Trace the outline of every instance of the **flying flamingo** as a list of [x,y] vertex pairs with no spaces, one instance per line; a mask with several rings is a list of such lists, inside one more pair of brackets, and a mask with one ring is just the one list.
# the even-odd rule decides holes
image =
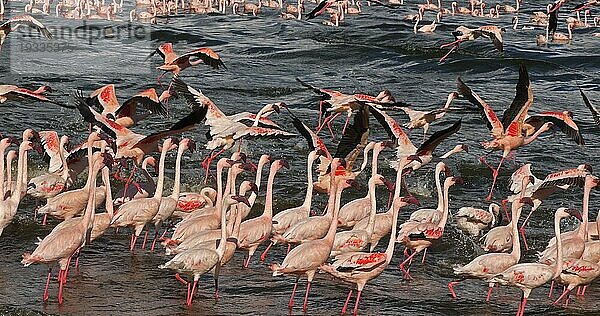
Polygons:
[[321,152],[318,150],[314,150],[309,153],[307,163],[307,186],[305,198],[302,204],[299,206],[283,210],[274,215],[272,219],[272,223],[271,242],[261,255],[261,261],[264,261],[270,248],[283,238],[282,234],[293,225],[302,220],[310,216],[313,191],[313,172],[312,170],[314,161],[319,157]]
[[[489,253],[478,256],[464,266],[454,269],[454,273],[464,278],[472,278],[481,279],[485,281],[504,271],[519,262],[521,256],[520,245],[518,235],[518,217],[520,212],[520,208],[526,203],[533,206],[532,200],[528,196],[512,202],[511,213],[511,227],[514,238],[512,238],[512,251],[509,253]],[[453,298],[457,298],[453,286],[465,280],[459,280],[448,283],[448,288]],[[488,293],[485,302],[489,302],[494,283],[489,283]]]
[[[48,99],[44,94],[51,91],[51,88],[47,86],[41,86],[35,90],[30,90],[25,88],[21,88],[15,85],[0,85],[0,105],[8,100],[21,100],[25,99],[30,100],[41,102],[46,102],[61,106],[62,107],[72,109],[75,107],[68,105]],[[1,43],[0,48],[1,50]]]
[[498,150],[502,150],[502,157],[497,168],[493,169],[485,161],[486,154],[480,158],[481,162],[493,170],[493,180],[487,200],[491,200],[499,169],[504,161],[511,151],[515,150],[534,141],[538,136],[549,129],[553,123],[547,122],[532,135],[528,136],[523,134],[524,121],[533,101],[533,95],[527,70],[523,64],[519,69],[519,79],[516,88],[517,93],[511,105],[504,113],[502,121],[498,118],[493,110],[474,92],[459,78],[457,80],[459,93],[465,97],[472,103],[478,107],[487,121],[487,125],[490,129],[494,140],[482,143],[485,149]]
[[269,238],[273,229],[273,212],[272,208],[273,190],[273,185],[275,174],[283,167],[290,169],[288,162],[284,160],[276,160],[271,165],[267,184],[265,202],[263,213],[259,216],[241,223],[238,244],[239,249],[248,251],[248,255],[247,259],[244,263],[244,268],[247,268],[253,254],[261,243]]
[[411,278],[409,272],[404,267],[407,263],[410,264],[414,256],[424,250],[422,263],[426,254],[426,249],[430,247],[434,242],[440,240],[443,234],[448,217],[449,208],[448,207],[448,189],[456,183],[461,184],[463,180],[459,177],[447,177],[444,182],[444,207],[442,215],[438,223],[430,222],[424,223],[408,221],[404,223],[400,226],[400,231],[396,240],[404,244],[407,250],[411,249],[413,252],[400,264],[400,268],[406,277]]
[[[60,270],[58,278],[59,282],[58,302],[62,305],[63,299],[62,294],[64,285],[66,282],[66,273],[70,259],[76,251],[84,245],[89,237],[89,231],[94,220],[95,201],[95,195],[89,195],[87,204],[83,219],[79,225],[59,225],[39,243],[37,248],[30,254],[24,252],[22,263],[26,266],[35,263],[44,263],[49,265],[48,274],[43,298],[44,302],[48,300],[48,289],[51,273],[51,264],[58,262]],[[99,158],[100,152],[92,160],[93,164],[89,166],[91,175],[91,184],[95,187],[97,174],[104,166],[112,164],[112,158],[106,154]]]
[[441,58],[439,62],[443,62],[451,53],[455,51],[459,48],[459,44],[466,41],[470,41],[475,40],[480,37],[487,38],[491,40],[496,50],[500,52],[504,51],[502,34],[506,31],[505,29],[494,25],[487,25],[476,28],[469,28],[464,26],[460,26],[455,29],[452,33],[456,41],[441,45],[440,48],[452,46],[449,52]]
[[[16,214],[21,198],[21,192],[23,188],[23,179],[24,181],[23,173],[27,173],[24,161],[27,160],[27,151],[31,150],[32,148],[31,142],[25,141],[19,147],[19,154],[17,170],[17,176],[15,190],[14,192],[10,191],[10,196],[5,199],[5,195],[3,192],[0,201],[0,236],[4,228],[10,224]],[[2,183],[4,183],[4,179],[1,179]]]
[[[489,282],[498,283],[502,285],[509,285],[519,287],[523,292],[522,300],[517,311],[517,316],[524,315],[526,303],[532,290],[539,287],[561,275],[562,268],[562,264],[555,264],[551,266],[539,263],[522,263],[514,265],[490,279]],[[554,218],[554,226],[555,234],[559,247],[556,247],[558,262],[562,262],[562,250],[560,232],[560,223],[561,219],[573,216],[580,219],[581,215],[578,211],[564,208],[559,208],[556,212]]]
[[[158,213],[162,197],[164,182],[164,167],[166,155],[173,143],[173,139],[168,138],[163,142],[161,155],[159,161],[157,186],[156,187],[155,194],[151,197],[136,199],[123,204],[117,209],[116,213],[111,222],[111,227],[123,227],[132,226],[134,229],[131,239],[130,251],[133,251],[137,239],[144,228],[154,217]],[[142,246],[142,250],[144,247],[148,231],[146,232]]]
[[[333,213],[328,230],[323,238],[307,241],[293,248],[286,256],[281,264],[274,263],[270,266],[274,276],[289,274],[296,276],[296,280],[288,306],[290,310],[293,308],[293,302],[298,282],[299,276],[306,275],[308,280],[303,306],[303,311],[306,312],[311,283],[318,268],[324,264],[328,259],[335,236],[337,225],[337,214],[339,209],[339,205],[332,205]],[[332,189],[331,194],[334,195],[334,204],[338,204],[343,189],[357,183],[351,179],[346,180],[341,176],[334,175],[332,181]],[[342,164],[341,159],[336,158],[332,162],[332,168],[336,168]]]
[[151,248],[153,253],[157,238],[160,230],[164,221],[171,217],[175,211],[180,192],[181,172],[181,159],[185,151],[189,149],[192,154],[195,150],[195,143],[186,137],[179,142],[175,170],[175,177],[172,192],[170,196],[162,197],[161,200],[158,212],[152,220],[155,227],[155,234]]
[[[242,123],[233,121],[226,116],[214,103],[214,102],[204,95],[201,91],[197,90],[186,84],[180,79],[176,77],[173,80],[175,91],[182,95],[190,106],[195,109],[200,108],[206,110],[206,125],[210,126],[209,141],[205,147],[211,151],[211,154],[201,163],[206,172],[205,183],[208,181],[208,173],[211,161],[226,150],[232,148],[236,141],[240,140],[244,137],[290,137],[295,136],[295,134],[276,129],[259,127],[260,126],[247,126]],[[213,153],[217,148],[221,148],[217,153]]]
[[157,67],[157,69],[165,72],[156,79],[160,84],[160,80],[166,73],[171,72],[175,75],[179,75],[181,71],[185,70],[187,68],[201,64],[205,64],[214,69],[218,69],[220,66],[226,68],[220,56],[210,48],[206,47],[197,49],[179,56],[174,52],[172,43],[164,43],[154,50],[146,59],[148,59],[158,53],[163,60],[163,65]]
[[[221,210],[220,222],[221,220],[221,236],[217,249],[203,248],[194,248],[180,253],[166,263],[158,267],[162,269],[168,268],[177,271],[176,278],[185,285],[187,285],[186,305],[191,306],[194,294],[195,294],[198,281],[202,275],[210,271],[214,271],[215,285],[217,285],[221,259],[223,258],[227,241],[225,206]],[[231,201],[225,202],[230,205],[241,201],[248,202],[246,198],[242,196],[235,196],[226,198]],[[184,273],[193,275],[193,285],[190,290],[190,282],[183,280],[178,273]]]
[[21,26],[27,26],[36,30],[45,37],[49,39],[53,38],[51,32],[40,22],[28,14],[11,18],[2,24],[0,24],[0,52],[4,42],[9,34],[14,31]]

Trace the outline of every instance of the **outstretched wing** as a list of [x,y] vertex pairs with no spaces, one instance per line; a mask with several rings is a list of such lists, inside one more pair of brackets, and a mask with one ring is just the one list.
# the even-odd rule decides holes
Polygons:
[[51,173],[55,172],[61,169],[62,165],[62,161],[60,155],[60,140],[58,135],[56,131],[40,131],[39,134],[40,139],[45,151],[45,157],[47,156],[49,159],[49,165],[48,172]]
[[103,115],[92,109],[88,103],[88,99],[84,97],[81,91],[76,91],[73,97],[75,101],[76,106],[80,113],[83,117],[85,121],[98,127],[102,129],[106,133],[110,136],[115,139],[120,136],[125,136],[132,133],[130,130],[111,120],[110,120]]
[[589,100],[587,97],[584,93],[582,89],[580,89],[580,92],[582,97],[585,104],[588,108],[592,114],[592,116],[596,125],[600,126],[600,113]]
[[221,67],[226,68],[225,65],[219,55],[210,48],[204,47],[182,55],[173,61],[173,63],[177,63],[177,61],[183,58],[191,58],[193,57],[201,59],[203,63],[213,68],[213,69],[217,69]]
[[373,115],[386,131],[392,140],[395,140],[400,147],[399,150],[400,152],[404,152],[412,154],[416,152],[417,149],[412,143],[406,134],[402,129],[399,123],[382,110],[377,108],[374,106],[370,106],[370,110]]
[[314,18],[322,14],[328,7],[332,5],[335,1],[331,0],[324,0],[319,3],[312,11],[307,14],[306,20],[309,20]]
[[567,112],[542,112],[542,113],[528,117],[525,122],[533,126],[536,130],[540,128],[543,124],[547,122],[551,122],[570,138],[578,144],[578,145],[585,146],[585,142],[578,126]]
[[23,15],[21,16],[14,17],[10,19],[0,27],[7,33],[15,30],[20,26],[27,26],[35,29],[39,32],[45,37],[49,39],[53,38],[51,32],[40,22],[36,19],[29,15]]
[[332,158],[329,152],[322,139],[311,129],[307,126],[297,117],[288,109],[288,111],[292,117],[292,122],[294,126],[302,136],[306,139],[311,151],[316,149],[320,149],[324,154],[327,159],[331,160]]
[[525,66],[521,63],[519,70],[519,78],[516,87],[516,94],[509,108],[503,112],[502,125],[507,129],[511,122],[517,122],[521,127],[533,100],[533,94],[527,70]]
[[356,157],[360,154],[367,143],[369,134],[369,110],[368,106],[363,105],[356,114],[354,118],[354,122],[346,129],[346,133],[342,137],[333,157],[336,158],[345,158],[347,165],[347,170],[351,170],[352,163],[356,160]]
[[417,155],[421,155],[433,152],[438,145],[444,140],[459,130],[461,126],[461,118],[450,127],[436,132],[420,146],[416,153]]
[[166,62],[165,57],[166,59],[167,54],[173,53],[172,43],[166,43],[162,44],[158,47],[151,53],[147,56],[145,60],[147,60],[156,54],[160,55],[164,62]]
[[116,110],[115,114],[117,118],[122,117],[132,117],[136,112],[138,107],[141,107],[152,113],[155,113],[163,115],[167,115],[167,110],[163,103],[159,101],[158,97],[154,88],[151,88],[140,93],[127,100]]
[[200,107],[207,107],[206,120],[206,124],[212,126],[215,121],[225,119],[229,120],[226,115],[217,107],[212,100],[207,97],[199,90],[197,90],[183,82],[180,78],[174,76],[173,81],[173,87],[178,94],[182,95],[186,101],[189,106],[193,108]]
[[574,186],[583,187],[585,183],[585,177],[591,174],[592,170],[590,166],[585,164],[577,167],[578,168],[569,169],[557,172],[547,175],[540,186],[537,190],[553,187],[566,186]]
[[491,131],[491,132],[494,137],[498,137],[502,135],[504,130],[502,122],[500,121],[495,113],[488,104],[484,101],[463,82],[459,76],[457,79],[458,92],[469,100],[470,102],[478,107],[481,113],[483,118],[487,120],[487,126]]

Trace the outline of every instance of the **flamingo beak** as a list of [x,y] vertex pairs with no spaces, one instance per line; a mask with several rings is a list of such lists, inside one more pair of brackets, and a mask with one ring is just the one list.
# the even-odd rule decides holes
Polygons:
[[285,169],[290,169],[290,166],[287,160],[281,159],[283,160],[279,160],[281,161],[279,162],[281,166],[287,168]]
[[531,205],[529,206],[534,206],[533,199],[532,201],[531,197],[524,197],[520,199],[520,202],[524,204]]
[[583,221],[581,212],[575,209],[566,209],[565,211],[570,215],[577,218],[579,221]]

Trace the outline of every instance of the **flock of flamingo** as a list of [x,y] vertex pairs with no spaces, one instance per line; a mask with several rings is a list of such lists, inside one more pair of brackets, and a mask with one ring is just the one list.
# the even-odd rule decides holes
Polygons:
[[[60,222],[22,258],[22,265],[45,264],[49,267],[42,300],[48,301],[53,267],[58,264],[58,303],[63,304],[63,291],[72,263],[77,268],[80,256],[110,229],[131,229],[130,251],[146,247],[150,230],[154,233],[149,249],[163,248],[172,258],[157,268],[173,270],[176,279],[187,288],[186,305],[192,305],[201,276],[212,273],[217,300],[220,270],[238,251],[245,252],[244,268],[248,268],[257,250],[264,246],[259,260],[266,263],[270,249],[282,245],[288,249],[282,262],[268,265],[274,276],[289,275],[296,279],[288,305],[291,311],[300,277],[308,278],[302,309],[307,312],[310,287],[318,271],[328,274],[345,284],[352,283],[341,312],[346,311],[356,289],[353,313],[357,314],[364,285],[381,275],[391,263],[398,242],[404,249],[399,267],[407,281],[413,278],[409,270],[415,257],[422,253],[422,264],[429,248],[442,240],[451,213],[450,188],[463,183],[462,178],[443,161],[451,155],[469,151],[467,144],[460,144],[443,154],[435,154],[436,147],[461,129],[460,119],[428,135],[430,125],[458,108],[451,106],[456,99],[467,100],[479,113],[489,129],[492,139],[481,144],[490,151],[479,160],[492,171],[492,183],[486,200],[491,202],[502,163],[544,133],[558,129],[576,145],[585,146],[584,139],[571,111],[559,110],[529,113],[535,99],[526,65],[519,66],[515,97],[500,117],[469,85],[459,76],[456,91],[451,91],[443,107],[427,111],[418,110],[384,90],[375,95],[346,93],[317,87],[298,78],[298,83],[319,97],[319,119],[313,130],[283,102],[267,104],[257,113],[243,112],[226,114],[197,87],[190,86],[179,76],[185,69],[203,64],[214,69],[226,68],[224,61],[208,46],[178,55],[171,43],[163,43],[149,57],[161,57],[159,84],[164,89],[160,96],[154,88],[140,92],[121,103],[112,83],[90,92],[74,91],[71,101],[56,100],[47,94],[52,89],[46,85],[34,90],[11,85],[0,85],[0,102],[46,102],[78,112],[85,123],[86,135],[82,143],[70,144],[81,135],[59,135],[58,131],[25,129],[21,137],[0,136],[0,235],[15,217],[21,200],[28,196],[43,204],[34,210],[33,217],[43,216],[43,226],[49,217]],[[488,252],[468,262],[456,262],[456,280],[448,284],[449,295],[457,299],[455,287],[467,279],[478,279],[489,285],[486,301],[490,301],[494,285],[515,286],[524,292],[516,315],[523,315],[531,291],[551,282],[550,298],[555,284],[563,284],[563,291],[553,304],[568,303],[573,289],[581,296],[600,274],[600,213],[595,222],[589,221],[589,196],[600,180],[586,164],[552,173],[541,179],[534,176],[528,163],[515,170],[510,179],[511,195],[489,204],[489,210],[462,206],[452,218],[465,235],[477,237],[485,233],[482,247]],[[295,208],[280,209],[272,202],[279,170],[290,167],[286,161],[263,154],[255,162],[241,150],[241,144],[257,138],[290,138],[301,136],[307,140],[305,200]],[[525,227],[547,196],[583,187],[582,211],[560,206],[554,213],[555,234],[536,262],[521,262],[521,243],[528,250]],[[205,149],[209,151],[202,163],[205,186],[198,192],[181,192],[182,155],[197,149],[191,138],[174,138],[185,132],[192,133],[201,125],[207,126]],[[436,206],[417,209],[399,226],[399,215],[402,209],[421,205],[407,185],[411,175],[435,160]],[[145,135],[132,130],[149,115],[167,115],[169,99],[182,99],[190,110],[168,129]],[[453,34],[457,40],[447,45],[456,50],[461,42],[483,37],[491,39],[497,50],[502,50],[502,28],[485,26],[475,29],[460,26]],[[471,0],[471,10],[452,4],[452,11],[429,3],[420,5],[414,30],[426,11],[438,12],[438,19],[444,14],[485,15],[485,3]],[[47,38],[53,35],[36,19],[28,15],[10,19],[0,27],[0,46],[10,32],[23,24],[37,29]],[[102,12],[109,18],[123,7],[115,2],[105,7],[91,1],[58,4],[57,15],[69,5],[83,17],[83,10]],[[350,13],[349,2],[325,0],[307,15],[312,19],[336,5],[335,14]],[[388,149],[396,152],[389,167],[396,173],[394,182],[379,173],[379,155]],[[335,141],[334,120],[341,115],[346,119],[335,148],[328,148],[319,134],[324,129]],[[171,193],[166,195],[165,174],[167,155],[175,150],[175,177]],[[34,177],[29,174],[28,161],[34,150],[48,165],[47,171]],[[177,13],[180,3],[151,1],[153,15]],[[547,38],[556,26],[557,11],[566,1],[560,0],[548,7]],[[341,204],[345,188],[361,189],[359,182],[366,184],[366,196]],[[390,193],[385,212],[378,212],[376,189],[381,186]],[[181,10],[212,10],[212,2],[181,2]],[[386,131],[388,140],[372,140],[371,116]],[[560,221],[573,216],[581,221],[575,231],[561,232]],[[600,126],[600,114],[582,89],[583,104],[590,110],[596,124]],[[312,204],[314,193],[329,195],[325,209],[320,212]],[[404,131],[423,128],[422,143],[417,147]],[[296,131],[289,132],[272,119],[274,112],[293,125]],[[261,194],[266,201],[258,216],[251,217],[254,204]],[[490,166],[485,159],[494,152],[502,152],[497,167]],[[229,5],[247,7],[248,3],[218,1],[220,13]],[[577,13],[590,7],[599,3],[594,0],[574,8]],[[174,75],[166,89],[160,80],[169,72]],[[409,119],[401,124],[393,117],[400,110]],[[522,208],[532,206],[520,227]],[[520,1],[515,8],[504,6],[504,12],[519,12]],[[498,15],[502,8],[496,5],[490,15]],[[156,180],[148,170],[149,165],[157,171]],[[297,8],[299,18],[304,4],[299,0]],[[42,11],[47,13],[51,2],[45,1]],[[251,13],[257,14],[263,5],[261,1]],[[262,181],[264,168],[268,168],[266,184]],[[387,244],[382,250],[378,243],[387,237]],[[34,13],[34,0],[25,9]],[[280,1],[268,4],[282,9]],[[370,175],[360,176],[370,166]],[[232,151],[231,157],[223,157],[226,151]],[[502,212],[508,223],[502,223]]]

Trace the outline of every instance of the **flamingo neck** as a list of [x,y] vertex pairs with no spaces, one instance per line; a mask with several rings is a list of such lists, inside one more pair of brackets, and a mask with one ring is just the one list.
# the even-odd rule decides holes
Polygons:
[[452,185],[450,181],[445,181],[444,186],[444,195],[443,202],[442,217],[439,224],[439,227],[444,228],[446,224],[448,218],[449,208],[448,194],[449,188]]
[[376,202],[376,186],[375,181],[376,181],[374,177],[372,177],[369,181],[368,185],[369,187],[368,189],[369,195],[368,195],[370,203],[370,210],[369,219],[366,231],[370,239],[370,237],[373,233],[375,221],[377,207]]
[[110,172],[108,167],[104,167],[102,170],[102,180],[105,187],[105,208],[107,212],[110,216],[112,218],[114,214],[114,209],[113,205],[112,192],[110,181]]
[[62,164],[62,169],[61,176],[65,181],[68,179],[69,175],[69,170],[64,152],[64,146],[66,145],[61,143],[61,145],[59,149],[59,156],[61,160]]
[[167,151],[169,146],[164,146],[163,144],[163,146],[159,162],[159,167],[158,178],[154,196],[154,199],[160,200],[162,197],[163,190],[164,184],[164,168],[166,156]]
[[400,205],[396,207],[394,202],[391,207],[393,210],[392,226],[390,238],[388,245],[386,249],[386,263],[389,264],[392,258],[395,246],[396,240],[395,235],[396,237],[397,231],[397,226],[399,211],[401,207]]
[[314,161],[315,161],[316,157],[310,156],[309,157],[307,165],[307,191],[305,196],[305,200],[301,206],[308,209],[308,213],[310,213],[310,209],[312,201],[313,191],[313,173],[312,169]]
[[580,224],[578,231],[578,235],[584,239],[586,242],[587,240],[587,228],[588,224],[589,208],[589,200],[591,188],[589,185],[584,186],[583,204],[582,221]]
[[324,239],[328,244],[333,245],[337,228],[338,220],[338,216],[339,206],[341,198],[342,189],[338,183],[332,183],[332,187],[333,191],[331,193],[334,197],[334,204],[332,208],[332,219],[328,230],[326,235]]
[[272,210],[273,188],[274,177],[278,170],[278,168],[276,164],[272,164],[270,170],[268,178],[266,193],[264,210],[262,215],[263,217],[272,218],[273,214]]
[[553,278],[556,278],[561,275],[563,264],[562,239],[561,237],[560,222],[561,218],[559,216],[555,216],[554,225],[556,243],[557,255],[556,260],[554,264],[555,270]]
[[534,134],[529,137],[526,137],[524,140],[523,145],[527,145],[529,144],[539,137],[542,133],[546,132],[549,128],[545,125],[545,126],[537,130]]
[[511,256],[518,262],[521,256],[519,236],[518,227],[518,216],[519,210],[522,206],[520,202],[514,201],[511,207],[511,220],[512,234],[513,236],[512,241],[512,245]]
[[[0,153],[0,194],[1,196],[0,200],[2,200],[4,196],[4,191],[5,171],[5,159],[4,155],[6,148],[1,148]],[[7,181],[10,181],[10,175],[7,176]],[[10,184],[8,187],[9,191],[10,189]],[[1,3],[4,0],[0,0]]]
[[[261,159],[257,167],[255,182],[256,185],[258,190],[256,191],[260,191],[261,178],[262,174],[262,170],[265,164],[266,164],[266,160]],[[249,202],[251,206],[253,205],[257,197],[257,193],[253,192],[249,198]]]
[[375,148],[373,149],[372,164],[372,168],[371,177],[375,176],[378,172],[378,157],[383,148],[378,145],[375,145]]
[[[11,200],[16,204],[21,198],[21,194],[23,186],[23,178],[22,173],[27,171],[26,166],[27,156],[27,152],[24,146],[20,146],[19,150],[19,154],[17,166],[17,176],[15,192],[11,192]],[[4,192],[1,193],[4,194]]]
[[171,196],[173,199],[178,200],[180,194],[181,180],[181,161],[183,153],[187,148],[184,147],[186,146],[180,146],[176,159],[175,176],[174,184]]
[[[93,224],[95,212],[95,205],[96,195],[93,191],[88,194],[88,200],[85,212],[81,224],[84,230],[84,234],[83,236],[84,240],[87,239],[87,234],[89,229],[91,229]],[[97,174],[101,168],[97,167],[101,164],[99,163],[90,166],[90,174],[92,174],[91,181],[91,186],[94,187],[96,186],[96,182]],[[102,157],[97,159],[102,160]]]
[[227,235],[226,214],[227,207],[221,204],[221,205],[216,208],[220,209],[221,232],[221,238],[217,247],[216,251],[220,260],[223,256],[226,244]]
[[217,167],[217,195],[215,203],[215,208],[219,208],[223,203],[223,194],[222,177],[223,165],[218,164]]
[[[7,191],[11,191],[12,189],[12,162],[14,158],[11,155],[10,159],[7,159],[6,170],[6,189]],[[0,192],[2,199],[4,196],[4,189],[1,189]]]
[[361,171],[365,169],[368,162],[368,157],[369,153],[373,148],[374,147],[370,145],[372,144],[368,144],[364,149],[363,154],[363,161],[360,169]]
[[442,169],[440,168],[436,168],[435,172],[436,190],[437,188],[438,201],[437,210],[442,210],[444,207],[444,195],[442,192],[442,187],[440,177]]

